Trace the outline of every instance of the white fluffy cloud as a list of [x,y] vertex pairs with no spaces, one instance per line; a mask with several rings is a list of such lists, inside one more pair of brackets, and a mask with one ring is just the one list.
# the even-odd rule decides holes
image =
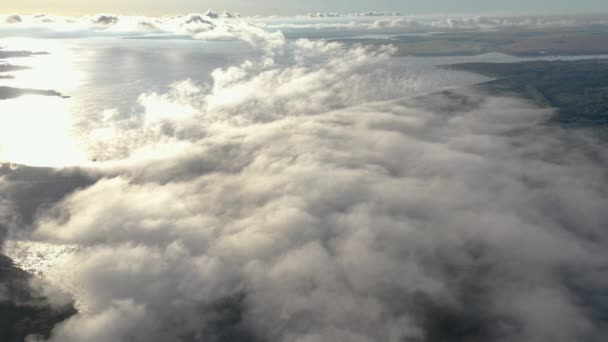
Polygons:
[[600,228],[607,218],[608,190],[604,169],[608,155],[591,140],[556,128],[538,125],[553,114],[516,99],[494,97],[463,90],[397,99],[413,75],[401,70],[399,74],[384,68],[391,50],[376,53],[359,48],[347,50],[336,44],[302,41],[277,48],[276,53],[291,54],[270,64],[267,57],[213,73],[214,83],[206,87],[187,82],[176,84],[169,94],[146,94],[139,99],[147,111],[127,118],[109,112],[105,118],[117,147],[106,141],[107,159],[120,159],[91,170],[100,180],[71,194],[38,215],[34,239],[82,246],[62,267],[71,276],[82,311],[55,329],[52,341],[334,341],[442,341],[462,333],[472,341],[574,341],[603,333],[601,324],[592,317],[594,308],[580,303],[599,288],[598,276],[606,264],[606,233]]
[[22,20],[21,16],[17,15],[10,15],[5,17],[5,22],[8,24],[14,24],[22,22]]
[[282,39],[282,35],[264,30],[241,19],[239,15],[228,12],[220,14],[210,10],[205,13],[196,13],[185,15],[165,17],[122,16],[111,14],[103,14],[87,17],[74,17],[52,16],[43,14],[24,16],[14,15],[4,16],[4,24],[0,24],[0,32],[5,36],[27,36],[57,38],[66,37],[124,36],[137,36],[154,34],[169,35],[188,35],[195,39],[208,40],[243,40],[251,44],[265,43],[271,40],[277,41]]
[[[172,156],[131,167],[70,196],[42,216],[35,236],[39,239],[85,246],[66,266],[71,268],[87,311],[57,328],[56,341],[121,341],[125,340],[168,341],[190,334],[200,340],[225,333],[278,341],[324,341],[338,339],[370,341],[416,338],[432,341],[437,329],[459,329],[475,323],[484,329],[471,337],[494,339],[503,334],[516,341],[576,341],[593,332],[594,326],[563,278],[570,272],[599,273],[607,258],[599,249],[607,239],[599,224],[607,218],[603,209],[607,204],[604,173],[575,151],[545,161],[529,155],[563,153],[563,132],[548,132],[533,125],[551,114],[512,99],[479,98],[474,94],[463,94],[470,105],[450,110],[456,95],[438,95],[428,99],[379,103],[316,115],[296,116],[219,131],[191,141]],[[121,321],[119,328],[98,329],[98,321]]]
[[291,42],[253,26],[219,23],[210,14],[173,19],[194,36],[211,32],[235,33],[265,50],[258,59],[214,72],[208,86],[186,81],[174,84],[168,94],[148,93],[138,99],[145,111],[129,114],[106,111],[100,125],[85,142],[102,163],[83,172],[97,179],[36,212],[32,238],[39,241],[80,246],[59,268],[76,294],[82,312],[56,327],[51,342],[191,341],[271,341],[294,342],[354,341],[449,341],[460,338],[470,341],[580,341],[605,335],[605,324],[597,314],[606,304],[591,301],[606,289],[602,274],[607,264],[608,176],[608,154],[593,138],[543,124],[553,113],[517,99],[491,96],[466,89],[442,91],[431,77],[403,68],[391,68],[389,47],[379,51],[306,40]]

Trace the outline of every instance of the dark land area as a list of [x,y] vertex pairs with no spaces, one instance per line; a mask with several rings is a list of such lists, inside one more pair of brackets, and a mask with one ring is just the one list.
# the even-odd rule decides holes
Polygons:
[[597,54],[608,54],[608,26],[600,25],[572,28],[532,29],[516,29],[493,31],[456,32],[440,33],[421,35],[398,35],[383,39],[334,39],[346,44],[384,45],[389,44],[397,47],[399,56],[461,56],[476,55],[493,52],[498,52],[516,56],[584,55]]
[[604,130],[608,130],[608,59],[590,59],[571,61],[533,61],[513,63],[470,63],[451,65],[446,67],[452,69],[473,72],[496,78],[479,86],[491,93],[522,96],[542,107],[553,107],[557,109],[557,114],[553,117],[552,121],[563,124],[588,127],[595,126]]
[[8,99],[15,98],[25,95],[35,95],[50,96],[54,96],[65,97],[60,93],[56,91],[52,90],[27,89],[8,87],[4,86],[0,86],[0,100],[4,100]]
[[21,51],[14,51],[4,50],[0,47],[0,58],[9,58],[28,57],[38,55],[42,55],[49,54],[46,52],[38,52],[19,50]]
[[[0,342],[23,342],[28,335],[37,335],[47,338],[56,324],[65,320],[77,312],[72,303],[61,306],[51,306],[44,295],[29,284],[36,277],[15,266],[11,259],[0,253]],[[58,170],[51,168],[31,167],[20,165],[0,163],[0,177],[7,181],[0,193],[0,201],[7,200],[14,204],[12,220],[23,229],[30,227],[38,210],[54,203],[76,189],[92,184],[95,180],[86,174],[75,169],[68,169]],[[0,246],[3,241],[8,227],[0,225]],[[43,281],[38,278],[37,282]]]
[[[77,168],[56,169],[49,167],[34,167],[5,163],[0,163],[0,177],[6,181],[0,192],[0,201],[5,198],[13,204],[13,214],[22,229],[26,229],[33,223],[37,213],[42,208],[49,207],[71,192],[94,184],[98,179],[97,177]],[[0,226],[0,243],[2,240],[2,226]]]
[[0,341],[7,342],[23,342],[28,335],[37,335],[48,338],[54,325],[68,318],[77,312],[71,304],[60,307],[51,307],[46,298],[30,288],[29,282],[32,276],[13,265],[12,260],[0,254]]
[[[0,86],[0,100],[3,100],[15,98],[25,95],[31,95],[54,96],[65,97],[59,92],[52,90],[30,89],[17,88],[6,86]],[[0,80],[4,79],[7,80],[14,79],[15,75],[6,75],[5,73],[22,70],[30,69],[29,67],[10,64],[8,63],[0,63]],[[28,57],[37,55],[48,54],[45,52],[15,51],[2,50],[0,47],[0,58],[5,58]]]
[[0,73],[10,72],[14,71],[25,70],[29,69],[29,67],[15,65],[4,63],[5,64],[0,64]]

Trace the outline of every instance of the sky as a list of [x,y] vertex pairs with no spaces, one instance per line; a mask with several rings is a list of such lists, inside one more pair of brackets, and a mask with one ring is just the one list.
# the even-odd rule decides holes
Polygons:
[[517,13],[560,13],[578,13],[606,11],[605,0],[582,0],[578,1],[562,0],[514,0],[510,1],[464,0],[453,1],[443,0],[379,0],[375,1],[361,0],[311,0],[307,1],[293,0],[271,0],[261,1],[239,0],[178,0],[174,1],[160,0],[24,0],[20,1],[4,1],[0,6],[0,12],[33,13],[46,13],[76,15],[106,12],[130,14],[161,15],[203,11],[208,8],[235,11],[247,15],[302,14],[309,12],[331,11],[348,13],[362,11],[396,11],[404,13],[478,13],[484,12]]

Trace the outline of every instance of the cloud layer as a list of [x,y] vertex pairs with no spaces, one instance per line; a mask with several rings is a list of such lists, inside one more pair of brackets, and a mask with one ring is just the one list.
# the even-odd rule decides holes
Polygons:
[[396,13],[374,12],[357,13],[345,15],[337,13],[318,13],[293,17],[241,18],[239,14],[225,11],[220,13],[209,10],[204,13],[193,13],[184,15],[160,17],[126,16],[111,14],[101,14],[84,17],[66,17],[43,14],[31,15],[0,15],[0,33],[4,36],[28,36],[54,38],[63,37],[127,36],[164,35],[180,37],[188,36],[198,39],[243,39],[247,41],[260,34],[266,35],[277,30],[300,29],[314,30],[323,29],[340,30],[344,33],[384,33],[388,34],[407,33],[421,33],[472,30],[490,30],[520,28],[549,28],[601,24],[607,24],[606,18],[588,17],[538,17],[458,16],[407,16]]
[[[584,132],[568,131],[543,124],[554,113],[514,98],[496,97],[468,89],[440,90],[435,79],[405,68],[391,69],[391,47],[376,51],[330,43],[301,40],[293,42],[237,19],[229,25],[208,14],[179,18],[180,28],[192,36],[238,37],[264,49],[261,57],[230,68],[215,70],[210,84],[200,85],[188,80],[174,84],[167,94],[147,93],[138,98],[144,111],[128,113],[106,111],[84,143],[100,163],[69,175],[83,180],[27,212],[35,241],[80,246],[72,255],[54,270],[75,294],[82,311],[54,329],[51,342],[262,341],[307,342],[341,341],[478,342],[594,341],[606,335],[605,302],[598,299],[606,288],[607,236],[603,227],[608,218],[608,155],[602,145]],[[20,202],[9,196],[0,214],[20,210]],[[0,187],[15,186],[8,177],[1,179]]]
[[[205,13],[196,13],[185,15],[162,17],[124,16],[109,14],[101,14],[85,17],[67,17],[42,14],[25,16],[15,15],[0,16],[4,24],[0,24],[0,32],[4,36],[21,36],[51,38],[108,36],[136,36],[156,34],[173,35],[179,36],[188,35],[196,39],[240,39],[241,29],[245,35],[244,39],[250,38],[251,32],[255,27],[240,19],[239,15],[227,12],[220,14],[210,10]],[[256,33],[262,33],[258,28]]]
[[85,246],[68,264],[79,288],[78,296],[88,310],[55,330],[55,341],[124,341],[134,336],[141,341],[176,341],[187,335],[194,340],[234,340],[227,336],[243,336],[243,340],[298,341],[356,340],[360,341],[399,340],[439,341],[463,334],[471,341],[573,341],[602,333],[602,326],[592,318],[596,308],[580,304],[603,286],[600,275],[606,263],[604,222],[606,201],[605,173],[577,149],[565,150],[566,133],[533,126],[550,114],[512,99],[481,98],[474,94],[448,93],[422,99],[375,104],[311,116],[293,117],[229,129],[192,142],[175,143],[175,155],[133,166],[72,195],[42,215],[35,235],[37,239]]

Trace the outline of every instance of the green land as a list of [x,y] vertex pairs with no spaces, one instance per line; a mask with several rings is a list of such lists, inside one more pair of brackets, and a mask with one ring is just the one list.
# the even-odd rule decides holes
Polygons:
[[512,63],[469,63],[446,66],[451,69],[479,73],[496,79],[479,85],[490,93],[522,96],[542,107],[553,107],[557,109],[557,114],[553,117],[552,121],[563,124],[581,126],[595,126],[600,127],[604,130],[608,129],[608,59],[589,59],[570,61],[535,61]]

